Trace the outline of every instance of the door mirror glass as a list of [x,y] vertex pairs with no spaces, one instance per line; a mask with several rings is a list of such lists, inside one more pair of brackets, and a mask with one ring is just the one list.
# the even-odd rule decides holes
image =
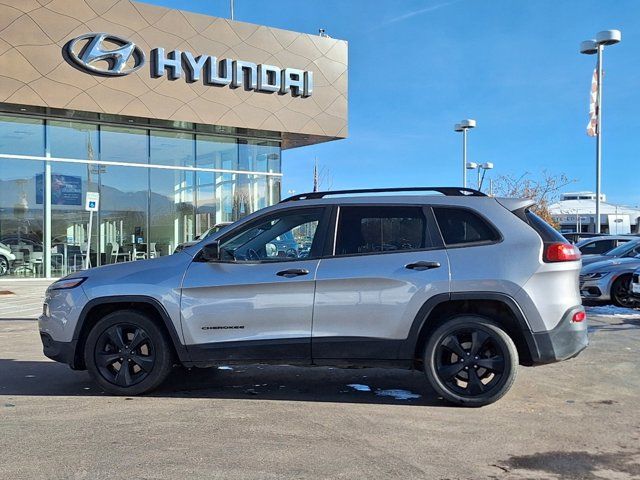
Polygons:
[[200,257],[203,261],[210,262],[214,262],[219,260],[220,256],[219,243],[217,242],[213,242],[203,247],[200,253]]

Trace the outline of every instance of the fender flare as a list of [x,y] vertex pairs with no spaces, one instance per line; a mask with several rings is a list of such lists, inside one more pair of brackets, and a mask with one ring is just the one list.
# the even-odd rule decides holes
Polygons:
[[534,355],[538,349],[530,327],[522,310],[516,301],[510,296],[504,293],[485,291],[468,291],[464,292],[455,292],[438,294],[430,298],[425,302],[416,315],[411,326],[407,339],[400,348],[399,353],[399,358],[408,359],[413,359],[420,334],[427,323],[428,318],[432,312],[437,306],[450,301],[473,300],[489,300],[498,301],[504,303],[510,310],[517,322],[519,330],[523,336],[530,353]]
[[[87,318],[88,314],[94,307],[104,305],[116,303],[143,303],[153,308],[161,317],[180,361],[183,365],[188,366],[191,364],[191,358],[187,348],[181,341],[174,324],[165,308],[160,301],[152,297],[144,295],[117,295],[113,296],[100,297],[90,300],[83,308],[75,327],[72,340],[75,345],[75,350],[79,345],[80,334]],[[74,356],[77,356],[77,350]]]

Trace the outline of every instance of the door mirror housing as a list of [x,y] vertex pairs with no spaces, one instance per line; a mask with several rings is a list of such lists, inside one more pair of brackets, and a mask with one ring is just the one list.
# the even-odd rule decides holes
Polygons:
[[220,253],[219,242],[216,241],[211,243],[204,246],[200,252],[200,260],[207,262],[214,262],[220,260]]

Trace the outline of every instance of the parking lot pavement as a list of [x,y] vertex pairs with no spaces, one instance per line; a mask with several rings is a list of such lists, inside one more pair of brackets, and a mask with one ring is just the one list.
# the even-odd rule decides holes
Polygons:
[[46,288],[51,284],[51,280],[28,280],[30,281],[6,279],[2,278],[0,281],[0,319],[5,319],[9,318],[18,319],[24,319],[35,318],[41,313],[44,296]]
[[136,398],[106,396],[99,391],[84,372],[75,372],[42,356],[35,320],[0,319],[0,477],[15,479],[177,478],[254,479],[424,478],[471,479],[561,479],[640,478],[640,374],[640,312],[596,308],[590,309],[591,346],[577,358],[567,362],[535,368],[521,368],[513,390],[498,403],[477,410],[451,407],[435,396],[419,372],[374,369],[352,370],[274,366],[229,367],[187,372],[178,368],[168,383],[153,395]]

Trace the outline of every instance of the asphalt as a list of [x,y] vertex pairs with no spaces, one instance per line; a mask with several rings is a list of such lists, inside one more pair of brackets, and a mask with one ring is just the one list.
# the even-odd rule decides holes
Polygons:
[[15,479],[192,479],[414,479],[602,479],[640,479],[640,375],[640,312],[591,308],[591,346],[574,360],[542,367],[520,369],[513,389],[499,403],[476,410],[449,406],[428,387],[421,372],[372,369],[350,370],[259,365],[188,371],[177,368],[167,383],[154,394],[136,398],[107,396],[94,385],[85,372],[75,372],[42,356],[35,319],[16,314],[13,318],[0,318],[0,478]]

